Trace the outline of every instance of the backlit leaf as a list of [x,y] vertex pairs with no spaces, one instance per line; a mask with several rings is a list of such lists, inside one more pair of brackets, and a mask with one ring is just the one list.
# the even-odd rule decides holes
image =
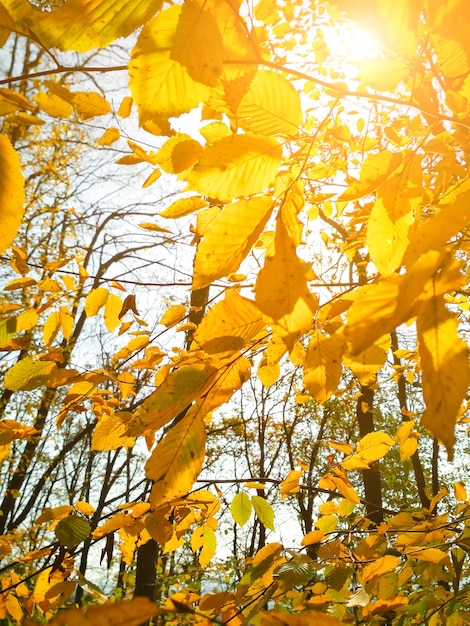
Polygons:
[[182,367],[171,372],[160,386],[143,403],[130,430],[131,435],[141,435],[147,429],[158,430],[186,409],[193,401],[199,397],[216,371],[214,367],[208,365],[196,364]]
[[83,541],[90,535],[91,529],[90,523],[85,519],[76,515],[70,515],[65,518],[61,519],[54,530],[56,537],[61,544],[70,549],[74,548]]
[[109,332],[113,332],[120,324],[120,317],[119,315],[122,309],[123,304],[121,298],[114,294],[110,294],[106,300],[105,306],[104,317],[105,324]]
[[270,254],[266,257],[264,266],[259,273],[256,285],[256,303],[262,312],[273,320],[276,332],[290,348],[302,333],[311,326],[313,316],[318,306],[316,298],[310,291],[307,284],[307,275],[308,267],[299,258],[296,253],[296,248],[288,234],[282,220],[279,219],[274,242],[274,254]]
[[183,6],[179,18],[175,36],[175,42],[170,57],[180,63],[187,70],[190,77],[194,80],[212,87],[216,85],[222,70],[224,51],[222,37],[219,31],[216,19],[209,10],[205,10],[204,2],[200,3],[195,0],[188,0]]
[[91,317],[97,314],[100,309],[105,305],[109,295],[109,291],[103,287],[99,287],[94,289],[90,292],[86,298],[85,303],[85,312],[87,317]]
[[50,626],[139,626],[158,614],[158,606],[145,597],[136,597],[130,600],[125,600],[118,602],[109,602],[97,607],[92,605],[81,609],[75,608],[70,608],[60,612],[49,622]]
[[157,120],[163,117],[177,116],[190,110],[206,98],[209,92],[209,87],[193,79],[186,68],[171,56],[181,43],[176,39],[179,20],[183,9],[182,5],[168,7],[145,25],[139,36],[129,64],[130,88],[139,112],[139,117],[141,125],[148,121]]
[[254,494],[251,498],[254,510],[257,516],[264,526],[268,529],[274,531],[274,512],[271,505],[266,499],[262,497]]
[[198,556],[199,563],[203,567],[207,566],[215,555],[217,546],[217,539],[214,530],[207,525],[209,524],[204,524],[204,525],[195,529],[191,537],[191,546],[194,552],[200,549],[201,551]]
[[242,526],[248,521],[251,516],[252,511],[253,507],[251,499],[245,492],[240,492],[235,495],[230,505],[230,511],[234,521]]
[[344,349],[344,342],[342,338],[335,334],[328,337],[321,332],[315,331],[307,349],[304,366],[304,385],[311,395],[320,403],[322,403],[329,399],[336,390],[338,386],[342,371],[342,356]]
[[72,103],[80,118],[86,120],[93,117],[105,115],[111,111],[110,104],[105,99],[105,98],[98,93],[94,92],[74,92]]
[[150,498],[152,505],[156,507],[168,500],[170,501],[189,492],[201,470],[205,454],[205,443],[206,439],[204,418],[198,411],[189,411],[177,424],[170,429],[168,433],[159,443],[146,463],[145,468],[146,477],[154,482]]
[[300,105],[300,96],[291,83],[284,77],[272,71],[258,70],[241,100],[233,117],[235,123],[248,132],[256,133],[269,136],[281,133],[292,135],[296,135],[302,122],[302,111]]
[[177,304],[169,307],[165,312],[158,323],[170,328],[180,322],[187,314],[187,310],[185,306]]
[[24,181],[21,169],[19,156],[13,148],[9,140],[4,135],[0,135],[0,170],[2,174],[0,182],[0,220],[2,225],[0,233],[0,254],[6,251],[15,238],[23,217],[25,196],[23,187]]
[[57,370],[57,365],[53,362],[36,360],[31,357],[25,357],[19,361],[8,370],[5,376],[4,383],[4,388],[14,391],[25,391],[32,390],[44,385],[48,385],[51,377]]
[[262,315],[254,303],[235,292],[228,291],[224,300],[215,304],[205,316],[194,334],[194,340],[207,354],[216,354],[220,356],[242,350],[247,344],[265,325]]
[[422,417],[422,422],[431,433],[445,445],[450,459],[452,458],[455,439],[454,428],[461,404],[467,393],[470,382],[470,370],[468,360],[468,350],[464,341],[459,337],[457,320],[453,313],[447,310],[443,297],[429,298],[423,307],[417,320],[419,348],[421,362],[423,385],[423,392],[426,408]]
[[4,4],[11,14],[23,27],[31,30],[37,40],[46,47],[58,48],[62,50],[75,50],[79,52],[85,52],[94,48],[105,46],[117,38],[127,36],[144,23],[146,19],[160,9],[163,0],[144,0],[140,1],[130,0],[69,0],[61,6],[55,6],[51,12],[41,11],[25,0],[5,0]]
[[266,224],[272,211],[273,201],[266,195],[245,200],[240,200],[226,205],[218,212],[204,231],[202,240],[197,247],[194,265],[193,287],[199,289],[224,276],[237,271],[242,261],[247,255],[255,243]]
[[134,445],[135,437],[126,436],[127,424],[122,421],[116,416],[111,416],[100,419],[93,432],[91,446],[91,450],[115,450],[121,447],[128,449]]
[[244,135],[234,135],[224,138],[205,148],[201,157],[187,177],[190,187],[194,189],[203,195],[228,202],[237,197],[250,195],[261,192],[274,182],[282,156],[282,146],[275,138],[252,134]]

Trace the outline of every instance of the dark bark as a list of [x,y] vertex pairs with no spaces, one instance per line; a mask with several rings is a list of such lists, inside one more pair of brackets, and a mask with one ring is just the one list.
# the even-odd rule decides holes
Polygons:
[[[366,510],[367,517],[376,525],[380,524],[383,520],[382,482],[379,467],[376,465],[367,470],[362,471],[365,494]],[[361,386],[361,393],[357,400],[356,411],[361,438],[370,433],[374,432],[373,412],[372,411],[374,399],[374,391],[371,387],[365,386]]]

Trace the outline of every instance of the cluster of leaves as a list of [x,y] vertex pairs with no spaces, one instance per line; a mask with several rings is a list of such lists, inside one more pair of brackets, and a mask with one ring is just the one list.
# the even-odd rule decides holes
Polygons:
[[[27,442],[4,497],[1,554],[8,557],[15,523],[5,524],[24,479],[24,467],[44,430],[44,406],[56,402],[58,430],[74,415],[92,410],[91,451],[131,450],[142,437],[150,451],[144,469],[150,492],[129,501],[107,518],[83,499],[49,509],[35,520],[55,533],[55,544],[18,560],[47,559],[32,588],[11,570],[4,576],[1,611],[20,623],[25,614],[52,618],[52,623],[136,623],[156,616],[169,623],[258,623],[268,625],[359,623],[464,623],[468,618],[468,497],[458,481],[448,512],[436,514],[448,493],[423,479],[417,423],[444,446],[451,461],[456,443],[456,426],[465,424],[470,373],[465,327],[467,310],[469,193],[468,156],[470,51],[465,0],[444,6],[432,0],[299,2],[280,7],[270,0],[254,4],[216,0],[164,3],[160,0],[69,0],[60,6],[35,7],[26,0],[1,0],[0,43],[15,33],[47,55],[47,69],[8,77],[1,88],[0,183],[0,254],[8,251],[15,276],[4,288],[19,295],[1,302],[0,347],[10,358],[4,373],[5,404],[11,396],[46,389],[34,424],[6,418],[1,422],[0,459],[15,463],[15,442]],[[16,141],[41,126],[105,119],[107,127],[96,145],[108,149],[132,134],[133,109],[145,138],[127,140],[129,152],[117,161],[122,165],[142,164],[149,169],[144,188],[169,175],[184,184],[187,193],[158,214],[167,224],[195,215],[192,231],[195,249],[190,304],[172,304],[158,322],[186,337],[185,348],[156,345],[123,281],[105,282],[106,261],[93,277],[78,255],[39,260],[44,275],[35,278],[31,256],[15,237],[31,216],[26,203],[23,156]],[[289,451],[290,469],[277,483],[281,498],[296,500],[302,512],[305,492],[318,509],[317,519],[304,517],[302,548],[266,541],[266,530],[276,530],[275,512],[266,495],[267,466],[259,465],[259,474],[232,498],[230,509],[234,523],[244,527],[254,512],[260,531],[259,551],[248,555],[245,571],[225,589],[203,594],[180,588],[161,608],[136,598],[118,610],[114,604],[53,614],[75,588],[71,555],[82,542],[106,540],[105,554],[112,551],[114,533],[119,533],[124,564],[132,564],[135,551],[155,541],[165,556],[188,543],[203,571],[217,554],[217,532],[224,497],[214,478],[215,490],[193,488],[203,468],[216,413],[253,378],[268,390],[293,369],[297,377],[289,392],[299,406],[314,402],[326,408],[331,401],[355,402],[356,414],[342,417],[358,427],[348,440],[332,440],[322,474],[312,479],[313,464]],[[328,32],[347,23],[342,11],[380,37],[387,51],[351,74],[351,64],[329,66]],[[398,444],[401,464],[412,458],[421,507],[417,512],[387,510],[383,505],[379,462]],[[103,366],[83,371],[72,365],[71,355],[84,323],[102,315],[106,331],[126,339]],[[129,92],[117,108],[97,89],[76,90],[64,77],[127,71]],[[378,383],[387,376],[396,383],[400,424],[376,430]],[[119,37],[132,37],[126,66],[90,66],[85,55],[97,47],[104,51]],[[416,328],[416,343],[404,350],[397,341],[403,324]],[[164,237],[172,231],[154,221],[140,223],[141,229]],[[422,387],[422,409],[410,406],[409,387]],[[30,98],[17,87],[34,78],[36,93]],[[207,311],[209,289],[215,284],[218,292]],[[323,268],[333,255],[335,271]],[[84,55],[73,65],[72,52]]]

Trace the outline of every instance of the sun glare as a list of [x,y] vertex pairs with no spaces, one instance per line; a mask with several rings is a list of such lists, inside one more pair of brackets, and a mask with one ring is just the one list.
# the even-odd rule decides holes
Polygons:
[[364,29],[351,22],[325,32],[325,38],[333,54],[344,57],[347,62],[352,64],[380,57],[383,52],[382,46]]

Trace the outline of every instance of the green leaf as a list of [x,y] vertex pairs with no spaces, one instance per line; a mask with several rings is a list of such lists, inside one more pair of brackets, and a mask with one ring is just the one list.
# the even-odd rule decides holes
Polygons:
[[232,501],[230,505],[230,511],[233,518],[235,522],[242,526],[248,521],[251,515],[253,507],[252,502],[249,496],[245,492],[241,492],[236,494]]
[[280,565],[273,571],[273,576],[280,579],[291,587],[298,585],[306,585],[315,575],[316,571],[309,563],[292,561]]
[[76,515],[71,515],[59,521],[59,522],[55,528],[55,534],[59,542],[66,547],[70,549],[74,548],[88,537],[89,537],[91,531],[91,527],[89,522],[83,518]]
[[260,496],[254,495],[252,497],[252,502],[255,512],[259,519],[266,528],[274,531],[274,512],[269,502],[264,498]]

